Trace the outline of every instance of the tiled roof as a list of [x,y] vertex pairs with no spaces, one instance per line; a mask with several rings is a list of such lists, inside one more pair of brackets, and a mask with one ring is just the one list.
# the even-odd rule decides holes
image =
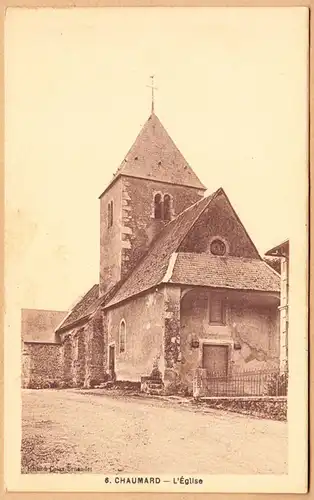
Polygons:
[[175,219],[168,223],[162,231],[152,243],[148,251],[141,260],[130,275],[124,282],[111,299],[106,305],[109,307],[158,284],[163,280],[167,271],[171,255],[176,251],[181,242],[195,222],[211,201],[220,191],[220,189],[210,196],[203,198],[190,207],[179,214]]
[[176,184],[195,187],[202,190],[206,189],[191,168],[157,117],[153,112],[147,120],[131,148],[124,159],[110,184],[120,175],[126,175]]
[[163,282],[230,289],[280,292],[280,275],[260,258],[248,258],[229,256],[218,257],[207,253],[199,253],[177,252],[181,243],[204,211],[215,197],[225,192],[220,188],[213,194],[197,202],[185,210],[165,226],[163,230],[156,236],[148,250],[130,274],[124,279],[111,288],[105,296],[99,297],[99,285],[94,285],[87,293],[73,308],[58,328],[57,332],[65,330],[78,321],[87,317],[94,312],[99,305],[110,307],[153,287]]
[[203,253],[199,254],[195,253],[178,253],[170,280],[170,282],[175,283],[231,289],[263,291],[280,292],[280,276],[269,266],[263,260],[226,256],[221,257]]
[[56,331],[60,331],[66,329],[71,325],[76,322],[80,320],[94,311],[98,304],[99,294],[99,285],[95,284],[76,304],[70,311],[61,324],[57,327]]

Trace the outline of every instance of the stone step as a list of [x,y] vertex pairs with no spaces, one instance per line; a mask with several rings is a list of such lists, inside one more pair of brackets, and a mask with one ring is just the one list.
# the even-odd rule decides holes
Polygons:
[[163,393],[163,388],[159,388],[161,389],[150,389],[146,392],[150,395],[162,395]]
[[163,388],[163,384],[159,383],[154,383],[148,382],[147,385],[148,388],[156,389]]

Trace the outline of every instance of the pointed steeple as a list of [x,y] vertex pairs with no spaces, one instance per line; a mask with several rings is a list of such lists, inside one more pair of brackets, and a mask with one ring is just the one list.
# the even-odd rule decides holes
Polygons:
[[152,112],[114,176],[110,185],[121,175],[151,180],[185,186],[193,187],[205,191],[206,187],[201,182],[183,156],[154,112]]

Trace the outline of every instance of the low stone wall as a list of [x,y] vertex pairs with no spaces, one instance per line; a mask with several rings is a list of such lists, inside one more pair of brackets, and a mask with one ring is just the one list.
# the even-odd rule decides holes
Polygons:
[[287,420],[287,397],[255,397],[247,398],[249,397],[223,398],[204,398],[197,400],[204,403],[208,406],[216,409],[220,409],[268,419],[283,421]]
[[60,344],[32,342],[25,342],[22,354],[22,387],[27,388],[34,388],[38,389],[59,387],[60,385],[62,373],[60,368]]

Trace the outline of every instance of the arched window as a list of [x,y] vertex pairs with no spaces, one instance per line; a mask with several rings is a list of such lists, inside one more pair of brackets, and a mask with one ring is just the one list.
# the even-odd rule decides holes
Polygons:
[[170,221],[171,219],[171,199],[170,195],[166,194],[164,196],[164,217],[163,217],[165,221]]
[[162,219],[162,199],[161,194],[157,193],[154,198],[154,215],[155,219]]
[[124,353],[126,349],[126,325],[124,320],[121,320],[120,324],[119,339],[119,351],[120,353]]

